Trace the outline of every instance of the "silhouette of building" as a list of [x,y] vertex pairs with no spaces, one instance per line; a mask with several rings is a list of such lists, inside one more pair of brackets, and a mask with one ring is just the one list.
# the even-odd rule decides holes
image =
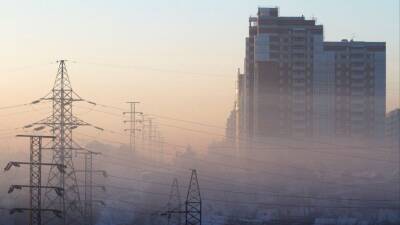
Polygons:
[[386,48],[384,42],[364,42],[343,40],[340,42],[324,42],[324,51],[334,53],[333,63],[334,75],[333,85],[334,107],[334,126],[335,136],[342,137],[378,138],[382,139],[384,137],[386,104],[386,59],[385,61]]
[[315,24],[315,20],[307,20],[303,17],[278,17],[278,8],[258,8],[258,17],[249,17],[249,36],[246,40],[245,79],[245,90],[247,99],[246,110],[247,132],[249,136],[284,136],[291,135],[308,136],[312,135],[312,102],[314,67],[319,65],[313,63],[315,46],[323,46],[323,26]]
[[245,70],[243,74],[238,73],[238,93],[237,97],[238,109],[238,134],[243,137],[325,137],[371,137],[382,138],[384,134],[385,106],[386,97],[385,42],[362,42],[356,41],[324,42],[323,25],[317,25],[314,19],[309,20],[302,17],[285,17],[279,16],[278,8],[258,8],[257,17],[249,17],[249,35],[246,40]]
[[237,133],[237,113],[236,104],[235,102],[234,107],[231,111],[227,119],[226,123],[225,136],[229,142],[235,142]]
[[396,147],[400,142],[400,109],[396,109],[389,112],[386,117],[386,124],[385,135],[387,139],[387,143],[392,147],[397,149]]
[[236,104],[236,125],[237,129],[236,131],[238,136],[244,137],[245,135],[246,122],[245,117],[245,113],[246,93],[245,91],[246,89],[244,85],[246,84],[245,81],[245,74],[241,73],[239,69],[238,71],[237,78],[236,99],[237,97]]

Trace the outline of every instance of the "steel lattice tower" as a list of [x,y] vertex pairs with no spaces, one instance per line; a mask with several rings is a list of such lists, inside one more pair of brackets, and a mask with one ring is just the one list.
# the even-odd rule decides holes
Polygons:
[[42,137],[35,136],[37,137],[31,137],[30,148],[30,162],[33,162],[30,165],[30,185],[32,186],[30,189],[30,205],[32,209],[30,212],[30,224],[41,224],[41,211],[40,213],[41,205],[41,165],[35,164],[36,163],[41,163],[42,159],[41,153]]
[[93,200],[93,188],[99,188],[105,191],[105,186],[101,185],[93,185],[93,177],[94,173],[99,173],[106,177],[108,176],[105,170],[93,170],[93,156],[101,154],[101,153],[88,150],[84,152],[76,152],[84,155],[84,170],[75,170],[76,173],[84,173],[84,184],[79,186],[83,187],[84,191],[83,207],[83,215],[84,225],[94,225],[93,210],[93,203],[96,202],[102,205],[106,205],[103,201],[99,200]]
[[9,162],[5,168],[5,172],[13,166],[19,167],[22,163],[30,166],[30,181],[29,185],[11,185],[8,193],[12,192],[16,189],[29,188],[30,194],[30,201],[29,208],[15,208],[10,211],[11,215],[12,213],[17,212],[29,211],[29,225],[42,225],[42,211],[50,211],[54,213],[56,217],[61,217],[61,211],[54,209],[46,209],[42,207],[41,193],[42,189],[55,190],[56,195],[62,196],[63,192],[62,188],[55,186],[42,186],[42,181],[41,177],[42,171],[42,165],[50,166],[54,166],[62,173],[64,172],[64,168],[61,164],[42,163],[42,138],[53,138],[53,136],[33,135],[17,135],[17,137],[26,137],[30,138],[30,162],[14,162],[16,161]]
[[[169,199],[167,206],[167,212],[171,212],[175,211],[180,212],[182,207],[181,199],[179,189],[178,182],[177,178],[174,178],[171,188]],[[169,213],[168,216],[168,225],[181,225],[181,213]]]
[[137,112],[136,109],[136,104],[138,104],[141,102],[125,102],[129,104],[130,104],[130,111],[124,112],[123,111],[123,115],[127,114],[131,115],[130,116],[129,120],[125,120],[122,122],[127,123],[131,124],[130,125],[129,129],[125,129],[125,131],[129,131],[130,137],[130,150],[132,151],[136,151],[136,131],[140,131],[141,130],[136,128],[136,123],[141,121],[136,120],[136,114],[144,114],[141,112]]
[[[45,203],[47,207],[59,209],[63,214],[63,219],[61,224],[66,225],[72,224],[74,225],[78,224],[79,218],[82,218],[82,208],[72,156],[72,151],[80,148],[74,147],[73,140],[72,130],[80,126],[89,124],[75,117],[72,110],[73,102],[83,100],[72,89],[65,63],[65,60],[60,60],[58,70],[52,91],[40,100],[48,100],[52,101],[52,115],[45,119],[34,124],[50,126],[54,137],[52,148],[53,152],[52,159],[53,163],[65,165],[66,169],[65,173],[59,173],[53,165],[50,169],[48,179],[48,186],[58,186],[64,189],[64,195],[61,197],[55,195],[49,191],[45,191]],[[51,220],[47,221],[51,224],[59,223]]]
[[[192,170],[191,176],[185,203],[185,210],[181,210],[179,192],[178,183],[175,177],[171,190],[169,201],[167,206],[168,210],[159,215],[168,217],[168,224],[170,224],[172,216],[175,215],[182,216],[180,215],[185,214],[185,225],[201,225],[202,217],[202,204],[199,185],[196,170]],[[171,199],[177,199],[174,201],[180,203],[175,205],[179,208],[173,208],[172,204],[173,200]],[[181,222],[179,217],[179,223]]]
[[93,191],[92,187],[93,183],[93,174],[92,169],[93,171],[92,163],[93,157],[92,152],[89,152],[84,154],[84,163],[85,167],[84,178],[84,217],[85,225],[92,225],[93,223],[93,208],[92,201]]
[[185,204],[186,208],[186,225],[201,225],[202,219],[202,204],[199,185],[196,170],[192,170],[191,178],[190,181],[188,189],[187,196]]

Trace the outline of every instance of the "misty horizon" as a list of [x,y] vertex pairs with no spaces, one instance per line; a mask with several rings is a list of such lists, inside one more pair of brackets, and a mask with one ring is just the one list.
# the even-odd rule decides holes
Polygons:
[[0,225],[38,224],[61,225],[129,225],[133,224],[204,225],[270,225],[274,224],[305,225],[392,225],[400,224],[400,144],[399,1],[300,1],[295,4],[291,0],[253,1],[194,2],[173,1],[137,2],[122,1],[108,2],[4,2],[0,8],[3,28],[0,75],[0,163],[4,169],[0,176]]

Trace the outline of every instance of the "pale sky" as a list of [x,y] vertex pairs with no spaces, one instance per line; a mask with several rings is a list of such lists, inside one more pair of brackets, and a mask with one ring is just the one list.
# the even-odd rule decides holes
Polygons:
[[[365,41],[387,41],[387,86],[388,110],[393,108],[398,101],[399,73],[399,0],[329,0],[275,0],[267,1],[219,0],[189,1],[185,0],[121,1],[78,0],[60,1],[11,1],[1,0],[0,5],[0,26],[1,30],[0,59],[0,107],[29,102],[42,96],[50,90],[57,70],[56,60],[61,58],[76,61],[68,64],[69,74],[74,90],[84,98],[121,107],[127,107],[124,101],[135,100],[143,102],[137,108],[143,112],[207,123],[223,127],[235,97],[236,72],[238,67],[242,68],[245,49],[245,38],[248,32],[248,16],[256,14],[258,6],[278,6],[282,16],[298,16],[303,15],[307,18],[316,17],[318,24],[324,24],[325,40],[336,41],[344,38]],[[0,129],[19,127],[44,117],[48,111],[44,106],[38,106],[42,111],[25,113],[21,112],[32,108],[21,108],[0,112]],[[179,144],[204,144],[221,138],[160,126],[164,135],[171,142]],[[114,117],[83,109],[76,109],[83,119],[108,129],[123,131],[122,118]],[[215,133],[223,133],[223,129],[215,129],[158,119],[160,123],[209,131]],[[125,142],[127,138],[108,136]],[[5,136],[5,131],[0,131],[0,136]],[[94,133],[88,129],[87,133]]]

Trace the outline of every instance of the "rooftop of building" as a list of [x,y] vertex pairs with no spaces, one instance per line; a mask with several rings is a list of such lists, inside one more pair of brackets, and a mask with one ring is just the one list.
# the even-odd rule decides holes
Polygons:
[[258,10],[257,14],[258,16],[262,16],[277,17],[279,16],[279,8],[277,7],[259,7]]
[[325,41],[324,44],[324,50],[329,51],[342,51],[347,49],[348,48],[355,49],[359,48],[360,49],[367,49],[368,51],[377,52],[382,52],[386,51],[386,43],[384,42],[377,42],[357,41],[344,39],[341,41]]
[[329,46],[385,46],[386,44],[386,42],[374,42],[360,41],[356,41],[352,39],[348,40],[349,39],[343,39],[340,41],[326,41],[325,40],[324,45]]
[[289,26],[298,25],[315,25],[315,19],[305,19],[304,15],[298,16],[279,16],[279,8],[277,7],[258,7],[257,17],[250,17],[249,20],[250,23],[257,23],[257,21],[259,25],[291,25]]

